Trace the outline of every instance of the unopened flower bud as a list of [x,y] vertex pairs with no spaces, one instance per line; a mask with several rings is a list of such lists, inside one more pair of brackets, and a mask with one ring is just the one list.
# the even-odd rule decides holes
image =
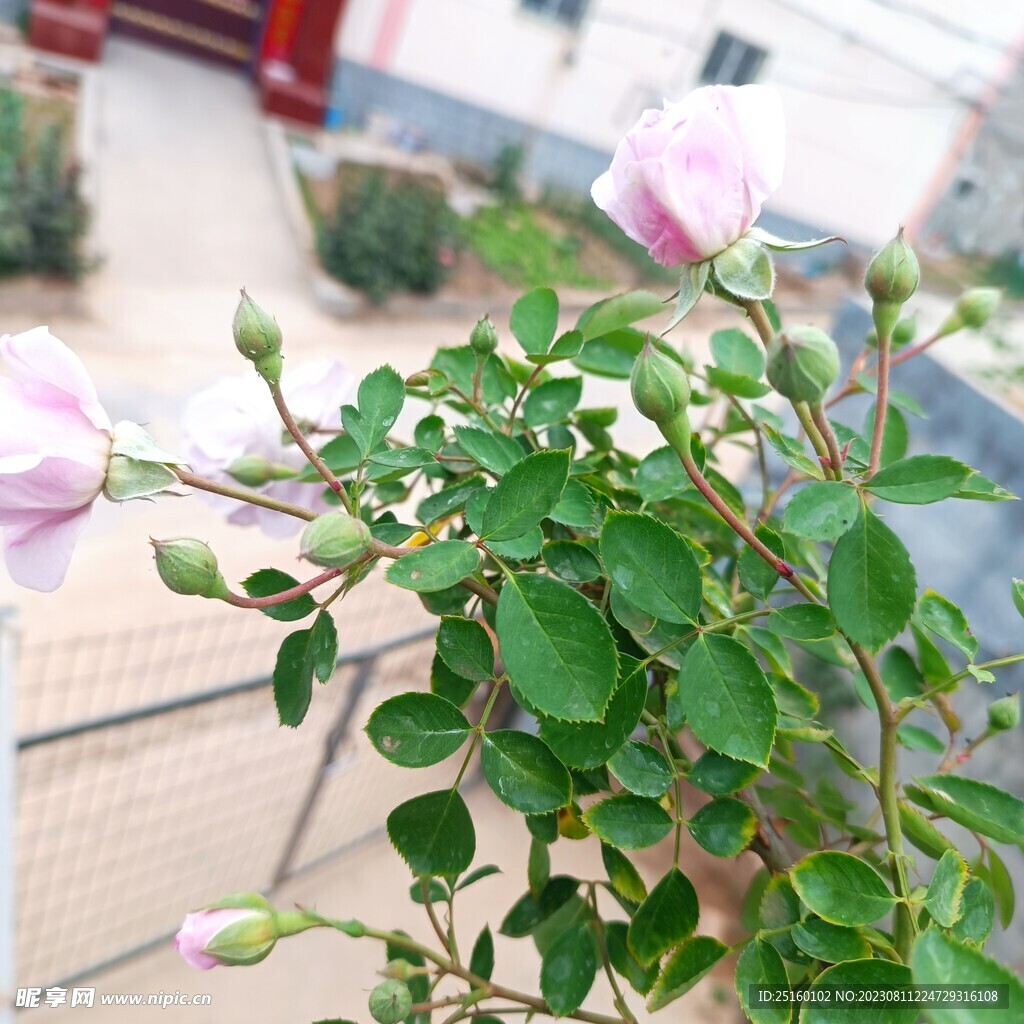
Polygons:
[[648,340],[633,365],[630,381],[631,394],[635,406],[642,415],[660,425],[675,419],[686,412],[691,393],[689,380],[685,370],[679,363],[655,348]]
[[903,239],[902,227],[896,237],[880,250],[869,263],[865,276],[865,287],[873,302],[872,313],[878,337],[890,338],[899,317],[902,306],[916,291],[921,276],[918,261],[912,249]]
[[797,326],[780,332],[771,341],[767,350],[767,378],[777,392],[794,402],[820,403],[828,389],[839,375],[840,359],[836,344],[823,330],[810,326]]
[[340,510],[320,515],[305,528],[300,541],[300,556],[316,565],[328,568],[340,568],[348,565],[369,551],[372,539],[369,527],[361,520]]
[[951,334],[965,327],[979,329],[987,323],[999,305],[1002,293],[998,288],[973,288],[963,293],[955,303],[953,311],[940,327],[937,333],[941,337]]
[[276,915],[265,899],[256,893],[241,893],[217,902],[202,910],[188,914],[174,941],[175,948],[188,964],[199,969],[210,969],[217,966],[245,966],[257,963],[266,958],[272,950],[279,936]]
[[242,485],[253,488],[259,487],[269,482],[293,478],[296,474],[294,469],[283,464],[275,463],[260,455],[253,454],[242,456],[234,460],[227,468],[227,474]]
[[388,962],[380,973],[384,978],[406,982],[423,973],[424,968],[417,968],[412,964],[405,960],[401,959],[395,959]]
[[232,326],[235,344],[239,352],[253,363],[258,373],[270,384],[279,384],[283,367],[281,354],[282,334],[276,320],[254,302],[242,288],[241,297],[235,313]]
[[1016,693],[1001,698],[990,704],[987,710],[988,726],[992,732],[1000,732],[1016,728],[1020,722],[1020,694]]
[[157,571],[165,585],[174,592],[183,595],[221,599],[227,595],[228,588],[218,568],[216,556],[207,544],[191,538],[182,538],[163,541],[150,540],[154,548]]
[[470,336],[470,346],[478,356],[485,357],[496,350],[498,342],[498,337],[496,329],[489,316],[485,314],[474,327]]
[[369,998],[369,1010],[371,1015],[378,1024],[398,1024],[408,1016],[412,1005],[412,998],[410,990],[404,982],[392,979],[384,981],[373,989]]

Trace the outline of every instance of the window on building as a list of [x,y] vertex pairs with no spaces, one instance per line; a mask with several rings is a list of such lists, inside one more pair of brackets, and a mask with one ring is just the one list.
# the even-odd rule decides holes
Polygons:
[[766,51],[723,30],[716,38],[701,73],[701,82],[708,83],[742,85],[754,82],[767,55]]
[[563,24],[574,27],[580,23],[587,7],[588,0],[520,0],[520,5],[522,9],[549,17]]

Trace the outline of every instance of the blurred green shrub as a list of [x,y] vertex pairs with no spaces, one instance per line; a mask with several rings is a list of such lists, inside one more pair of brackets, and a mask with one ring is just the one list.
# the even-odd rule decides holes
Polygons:
[[520,144],[504,144],[494,159],[492,170],[494,191],[502,205],[513,205],[521,199],[520,176],[524,160],[524,150]]
[[32,272],[77,279],[89,269],[91,262],[82,254],[82,243],[88,227],[88,208],[80,193],[78,168],[66,161],[64,154],[66,124],[47,123],[31,134],[27,129],[24,98],[10,90],[0,88],[0,274]]
[[381,172],[370,172],[352,188],[342,188],[334,215],[325,220],[319,232],[318,247],[322,266],[332,276],[364,292],[373,303],[380,304],[393,292],[404,291],[427,294],[434,292],[443,282],[455,260],[457,219],[438,189],[409,179],[390,181]]

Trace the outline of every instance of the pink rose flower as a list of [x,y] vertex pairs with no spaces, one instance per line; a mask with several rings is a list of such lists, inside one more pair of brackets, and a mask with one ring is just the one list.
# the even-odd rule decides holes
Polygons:
[[[261,932],[265,927],[265,919],[269,920],[263,911],[243,908],[215,908],[189,913],[174,940],[174,947],[190,966],[206,971],[222,964],[222,960],[204,951],[229,927],[251,918],[253,923]],[[272,931],[267,936],[271,948],[274,941]]]
[[663,110],[646,110],[615,151],[610,169],[593,182],[592,195],[596,204],[631,238],[647,247],[652,258],[666,267],[699,262],[717,255],[745,234],[760,214],[762,204],[781,182],[784,160],[784,118],[779,94],[765,86],[750,85],[738,87],[713,85],[696,90],[677,103],[666,102]]
[[[263,380],[251,373],[223,379],[190,399],[184,410],[185,460],[199,476],[238,485],[227,475],[227,468],[242,455],[253,455],[299,470],[307,464],[303,454],[286,433]],[[311,428],[340,429],[340,408],[350,389],[350,378],[343,365],[335,361],[322,361],[284,372],[282,389],[290,411],[308,435]],[[293,534],[303,525],[298,519],[200,491],[210,503],[228,514],[228,521],[240,525],[258,524],[265,534],[279,538]],[[320,512],[330,509],[320,496],[324,486],[286,480],[272,482],[254,489],[284,501],[306,506]],[[323,444],[329,437],[310,438],[315,448]]]
[[63,583],[76,542],[90,516],[91,506],[103,488],[111,455],[112,429],[110,418],[98,402],[96,390],[79,358],[43,326],[20,334],[0,338],[0,356],[9,376],[0,378],[0,518],[6,567],[15,583],[39,591],[53,591]]

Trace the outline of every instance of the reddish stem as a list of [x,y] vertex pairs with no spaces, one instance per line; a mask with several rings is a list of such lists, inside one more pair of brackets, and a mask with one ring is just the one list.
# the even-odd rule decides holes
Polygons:
[[235,594],[231,592],[223,599],[228,603],[236,607],[252,609],[262,609],[282,604],[306,594],[327,582],[337,577],[344,571],[340,568],[332,568],[309,580],[285,591],[259,598],[252,598]]

